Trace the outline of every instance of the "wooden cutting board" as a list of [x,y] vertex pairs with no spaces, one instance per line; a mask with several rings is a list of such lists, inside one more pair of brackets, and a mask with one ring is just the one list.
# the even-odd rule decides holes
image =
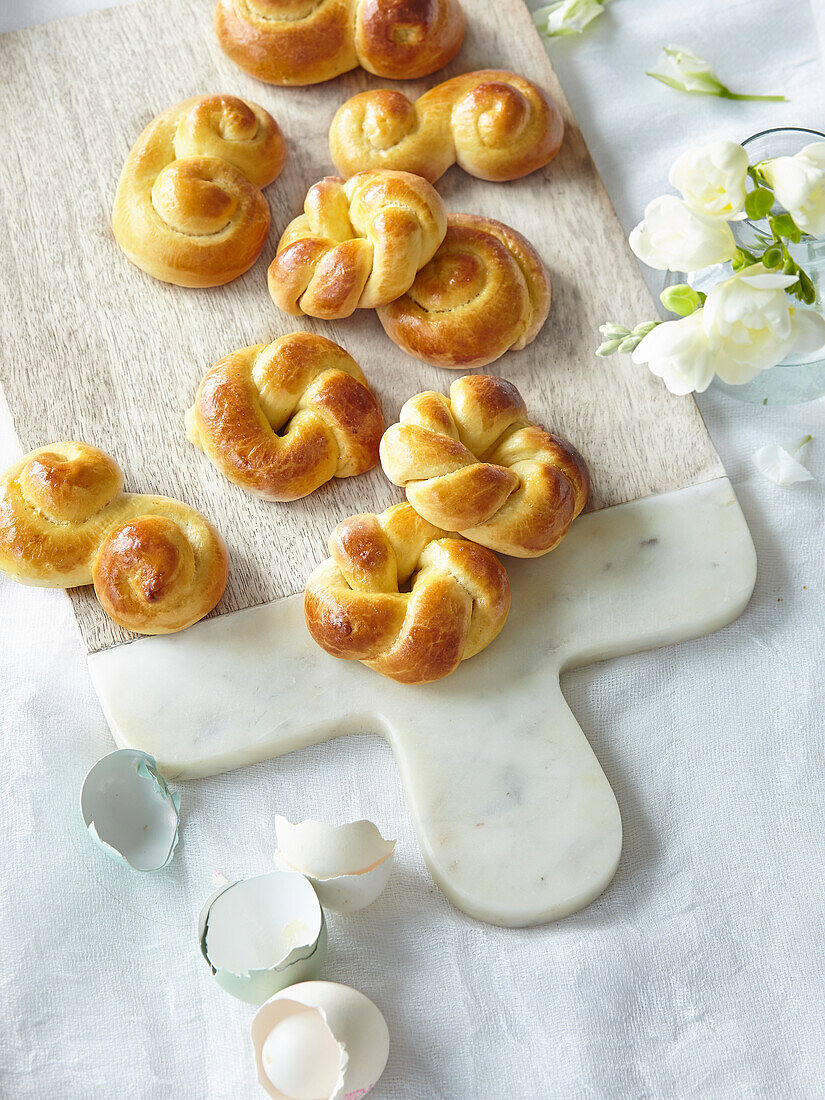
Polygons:
[[[0,378],[24,450],[61,439],[83,439],[110,451],[125,469],[128,489],[179,496],[211,517],[228,541],[232,563],[227,591],[214,616],[299,592],[311,567],[324,556],[327,534],[340,519],[356,511],[381,510],[401,496],[378,469],[358,478],[333,482],[303,501],[283,504],[262,503],[226,482],[185,439],[183,415],[206,368],[230,351],[306,327],[342,344],[361,364],[391,424],[404,400],[423,389],[446,389],[457,374],[412,361],[388,340],[371,310],[335,324],[286,317],[270,302],[265,275],[283,226],[300,210],[308,186],[333,170],[327,146],[328,125],[338,105],[357,91],[388,84],[359,70],[318,87],[283,89],[260,84],[239,71],[220,51],[211,28],[212,0],[142,0],[135,4],[8,34],[0,38],[0,323],[3,335]],[[566,121],[562,151],[545,170],[508,184],[484,183],[453,167],[437,184],[449,209],[493,216],[523,232],[541,252],[551,272],[554,298],[549,320],[536,342],[488,367],[518,385],[534,418],[571,440],[589,460],[593,476],[592,510],[715,479],[724,473],[692,398],[673,398],[659,381],[625,357],[595,359],[599,325],[609,319],[631,324],[656,315],[649,295],[523,0],[463,0],[468,26],[467,38],[453,65],[424,81],[396,85],[412,96],[458,72],[490,67],[512,69],[538,82],[556,100]],[[120,167],[138,134],[153,116],[188,95],[231,92],[258,102],[278,119],[288,142],[288,162],[280,178],[265,191],[274,216],[270,242],[253,270],[229,286],[198,291],[158,283],[129,264],[111,237],[110,212]],[[81,633],[91,653],[131,639],[104,616],[89,589],[71,593]]]

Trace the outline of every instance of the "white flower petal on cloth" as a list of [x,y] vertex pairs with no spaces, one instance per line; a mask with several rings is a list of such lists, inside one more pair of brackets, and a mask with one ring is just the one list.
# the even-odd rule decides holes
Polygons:
[[684,272],[691,272],[732,259],[736,253],[736,246],[730,227],[724,219],[708,216],[691,208],[684,200],[671,195],[655,198],[646,206],[644,218],[629,234],[630,247],[639,259],[654,269]]
[[672,45],[663,48],[655,64],[647,73],[678,89],[690,92],[719,95],[723,88],[722,84],[709,63],[688,48]]
[[732,220],[741,217],[746,197],[745,182],[747,177],[748,155],[742,146],[727,140],[720,140],[708,144],[687,149],[674,163],[668,176],[670,184],[681,192],[688,205],[693,209],[706,215]]
[[784,486],[796,483],[814,480],[810,472],[787,450],[779,445],[765,445],[754,453],[753,460],[759,472],[777,485]]
[[547,37],[579,34],[595,19],[603,13],[605,4],[610,0],[555,0],[557,1],[538,9],[533,14],[534,21],[541,34]]

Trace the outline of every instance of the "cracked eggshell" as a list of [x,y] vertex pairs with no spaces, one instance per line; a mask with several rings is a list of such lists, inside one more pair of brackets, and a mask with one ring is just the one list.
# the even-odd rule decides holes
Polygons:
[[199,918],[199,938],[201,950],[219,984],[228,992],[245,1002],[260,1005],[275,993],[295,983],[317,978],[324,960],[327,936],[323,911],[313,887],[305,877],[294,872],[275,871],[248,879],[222,884],[206,903]]
[[253,1021],[251,1031],[259,1083],[273,1100],[355,1100],[366,1095],[373,1087],[385,1068],[389,1051],[389,1034],[383,1015],[374,1003],[362,993],[348,986],[324,981],[310,981],[293,986],[270,999],[259,1009]]
[[178,839],[180,795],[171,793],[157,767],[154,758],[137,750],[125,748],[111,752],[97,761],[86,775],[81,791],[80,802],[81,812],[88,831],[97,844],[112,858],[138,871],[153,871],[166,867],[172,858]]
[[309,819],[294,825],[281,815],[275,815],[279,848],[275,855],[276,866],[300,872],[312,882],[323,905],[330,910],[347,913],[359,910],[374,902],[386,885],[390,875],[395,844],[395,840],[384,840],[374,823],[363,820],[335,826]]

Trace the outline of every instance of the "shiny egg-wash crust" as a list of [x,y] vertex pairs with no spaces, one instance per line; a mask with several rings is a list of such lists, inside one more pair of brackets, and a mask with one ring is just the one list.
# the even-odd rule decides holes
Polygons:
[[375,75],[396,79],[417,79],[444,67],[457,53],[463,40],[466,23],[458,0],[218,0],[214,15],[214,27],[221,48],[243,70],[262,81],[282,85],[308,85],[330,80],[360,65]]
[[551,298],[550,279],[542,261],[532,245],[518,232],[495,220],[467,214],[449,214],[445,238],[435,255],[418,273],[409,291],[377,311],[387,335],[408,354],[426,363],[451,369],[468,369],[489,364],[510,350],[520,350],[534,340],[548,316]]
[[505,624],[510,604],[510,586],[504,567],[489,550],[454,536],[422,519],[409,504],[399,504],[379,514],[355,515],[339,524],[329,539],[330,558],[315,569],[307,583],[304,600],[305,619],[311,636],[325,651],[338,658],[358,660],[391,679],[410,684],[433,681],[445,677],[492,642]]
[[442,199],[429,182],[411,173],[379,170],[362,172],[345,181],[337,177],[325,177],[309,189],[304,202],[304,212],[287,225],[267,274],[270,294],[278,308],[292,315],[306,314],[328,320],[347,317],[358,308],[373,308],[390,302],[409,289],[421,267],[431,259],[444,238],[448,219]]
[[285,142],[276,121],[258,105],[226,94],[190,98],[163,112],[148,125],[132,148],[121,173],[113,207],[112,226],[116,241],[132,263],[159,280],[187,287],[207,287],[225,284],[247,271],[259,256],[270,231],[270,209],[261,191],[279,175],[285,160]]
[[314,333],[296,332],[270,343],[239,349],[213,366],[201,382],[193,405],[185,414],[188,440],[201,449],[222,474],[245,490],[270,501],[287,501],[306,496],[331,479],[358,475],[376,466],[384,422],[378,405],[357,362],[338,345]]
[[228,558],[223,539],[199,512],[175,499],[123,492],[123,474],[110,456],[83,442],[59,442],[31,452],[12,466],[0,480],[0,569],[19,583],[44,587],[69,588],[93,583],[98,600],[108,616],[124,628],[142,634],[164,634],[182,630],[205,616],[219,602],[227,582]]
[[339,173],[345,177],[362,170],[380,168],[410,171],[434,183],[454,162],[475,177],[496,182],[520,178],[548,164],[560,149],[564,129],[561,114],[551,99],[530,80],[508,71],[482,70],[459,75],[431,89],[414,102],[395,89],[378,89],[360,93],[344,103],[335,114],[329,133],[330,154]]
[[405,489],[409,503],[429,522],[460,533],[463,537],[504,554],[524,558],[541,556],[556,547],[587,503],[590,481],[586,462],[571,444],[530,421],[523,399],[514,385],[499,377],[472,374],[454,381],[448,397],[436,392],[423,392],[407,401],[400,412],[400,422],[389,427],[381,442],[381,462],[388,479]]

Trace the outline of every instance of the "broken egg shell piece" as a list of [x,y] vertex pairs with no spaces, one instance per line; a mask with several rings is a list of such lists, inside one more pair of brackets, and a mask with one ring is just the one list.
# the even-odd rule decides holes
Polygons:
[[259,1083],[273,1100],[346,1100],[365,1096],[374,1086],[385,1068],[389,1052],[389,1033],[382,1013],[368,997],[351,987],[325,981],[310,981],[293,986],[270,999],[256,1012],[251,1031]]
[[141,872],[160,870],[169,864],[178,841],[180,795],[171,792],[157,768],[154,758],[137,750],[125,748],[113,751],[97,761],[86,775],[81,791],[80,802],[82,816],[89,833],[98,845],[114,860]]
[[306,876],[313,884],[323,905],[328,909],[340,912],[353,912],[364,908],[376,900],[386,885],[391,872],[395,841],[383,839],[377,827],[370,821],[362,820],[335,826],[311,820],[293,824],[279,814],[275,816],[279,849],[275,854],[276,865],[285,870],[294,870]]
[[200,915],[199,936],[201,950],[219,984],[229,993],[245,1002],[260,1005],[274,994],[297,982],[306,981],[318,977],[325,955],[327,934],[323,910],[313,887],[304,876],[294,872],[276,871],[223,885],[208,899]]

